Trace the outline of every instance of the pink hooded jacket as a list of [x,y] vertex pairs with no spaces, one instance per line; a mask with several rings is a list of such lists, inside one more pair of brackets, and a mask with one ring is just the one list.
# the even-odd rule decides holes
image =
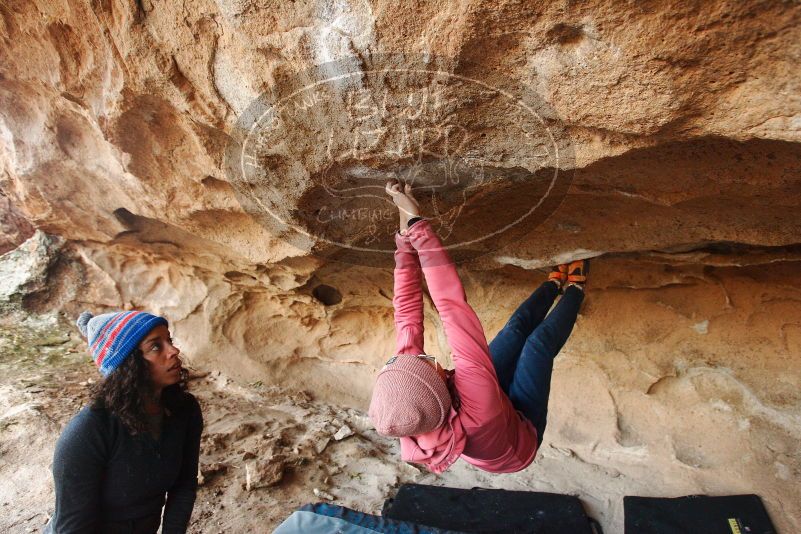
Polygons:
[[498,473],[516,472],[525,468],[533,461],[537,448],[537,433],[532,424],[516,410],[500,387],[492,362],[483,328],[475,312],[467,302],[465,293],[454,264],[428,220],[424,219],[412,225],[405,235],[395,232],[396,245],[394,277],[394,318],[396,330],[396,354],[423,354],[423,306],[421,272],[425,277],[431,297],[442,321],[452,353],[455,369],[449,372],[449,389],[458,395],[460,404],[458,410],[452,408],[445,424],[429,433],[400,438],[401,456],[404,461],[424,464],[431,471],[440,473],[446,470],[461,456],[468,462],[486,471]]

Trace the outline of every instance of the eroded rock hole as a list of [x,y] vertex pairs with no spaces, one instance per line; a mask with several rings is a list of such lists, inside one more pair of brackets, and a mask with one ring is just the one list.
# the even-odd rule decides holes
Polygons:
[[339,304],[342,300],[342,294],[335,288],[325,284],[321,284],[312,289],[312,296],[327,306]]
[[584,39],[585,34],[582,26],[562,23],[558,23],[548,31],[548,37],[553,41],[563,46],[576,46]]

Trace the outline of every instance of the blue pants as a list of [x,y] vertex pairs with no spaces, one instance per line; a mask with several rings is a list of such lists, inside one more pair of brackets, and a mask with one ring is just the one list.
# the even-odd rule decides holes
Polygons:
[[547,416],[547,410],[554,359],[570,335],[584,296],[583,290],[571,286],[567,287],[562,297],[551,313],[546,316],[558,293],[558,286],[547,280],[522,303],[489,345],[494,367],[501,387],[510,399],[514,407],[532,422],[537,431],[538,445],[542,442]]

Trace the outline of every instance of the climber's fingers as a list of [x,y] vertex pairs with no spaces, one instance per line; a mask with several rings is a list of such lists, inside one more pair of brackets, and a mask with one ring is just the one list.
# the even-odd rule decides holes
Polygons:
[[391,196],[395,196],[401,193],[400,184],[396,181],[388,181],[385,188],[387,193],[391,195]]
[[414,197],[411,184],[407,183],[404,186],[404,192],[405,194],[415,205],[419,207],[419,204],[416,198]]

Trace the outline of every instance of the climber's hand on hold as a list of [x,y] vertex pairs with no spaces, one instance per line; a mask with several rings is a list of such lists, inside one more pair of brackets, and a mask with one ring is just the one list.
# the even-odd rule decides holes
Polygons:
[[420,215],[420,211],[419,204],[412,194],[412,188],[410,184],[402,184],[396,180],[391,180],[387,182],[385,189],[399,210],[400,227],[401,231],[405,232],[409,219]]

